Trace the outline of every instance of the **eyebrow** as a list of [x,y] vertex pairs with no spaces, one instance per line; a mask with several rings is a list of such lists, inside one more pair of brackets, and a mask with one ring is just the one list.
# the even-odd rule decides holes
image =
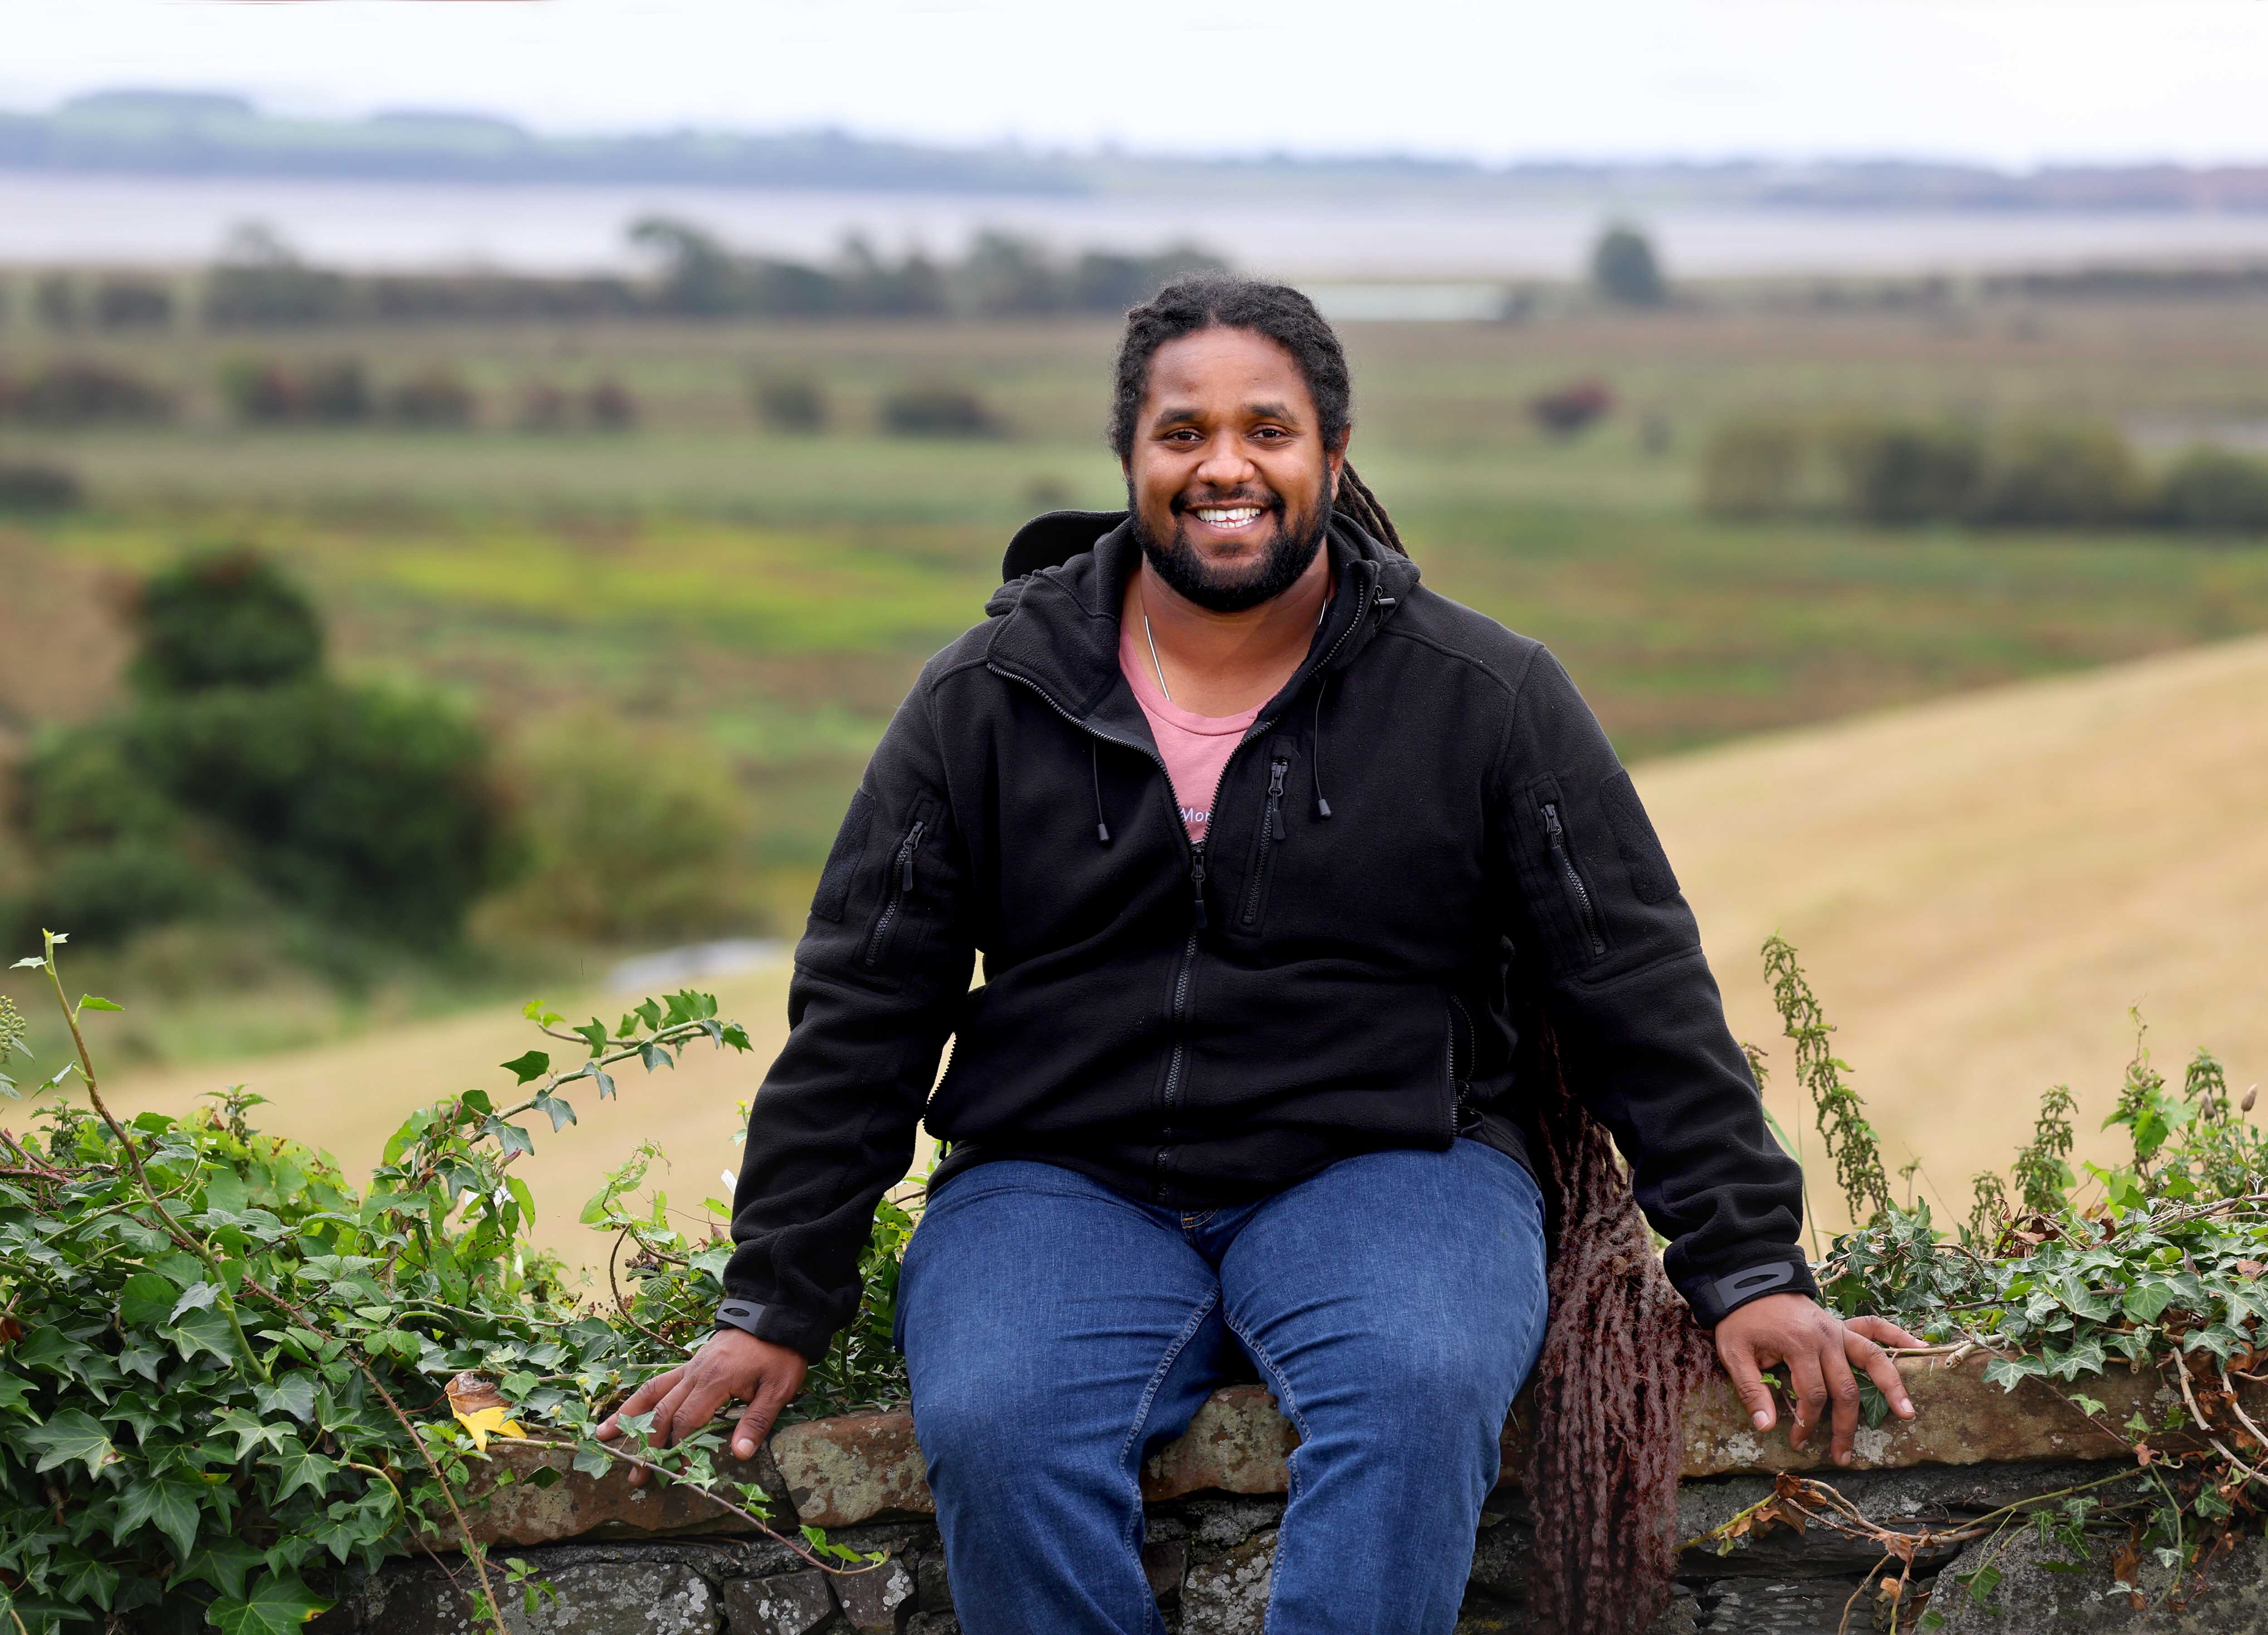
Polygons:
[[[1279,421],[1296,425],[1300,423],[1299,418],[1286,403],[1273,401],[1248,403],[1242,407],[1241,413],[1251,418]],[[1152,427],[1159,430],[1197,420],[1201,412],[1194,407],[1178,406],[1163,409],[1152,422]]]

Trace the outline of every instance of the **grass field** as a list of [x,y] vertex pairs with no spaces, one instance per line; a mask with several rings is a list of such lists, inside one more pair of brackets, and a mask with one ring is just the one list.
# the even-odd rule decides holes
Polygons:
[[[748,794],[759,930],[792,931],[864,756],[923,659],[980,615],[1007,531],[1037,508],[1116,502],[1117,474],[1099,438],[1114,328],[1099,323],[459,328],[107,341],[38,336],[21,321],[0,338],[0,370],[29,371],[50,355],[99,355],[173,386],[184,411],[173,427],[64,433],[0,424],[0,459],[56,459],[80,472],[92,504],[59,519],[0,525],[0,759],[41,722],[84,718],[113,700],[123,642],[99,611],[106,586],[201,543],[246,540],[284,559],[317,593],[346,667],[438,686],[481,713],[503,735],[595,702],[637,724],[691,734],[731,761]],[[1753,404],[2084,410],[2154,427],[2249,436],[2268,416],[2268,304],[1779,313],[1703,308],[1618,318],[1584,313],[1520,324],[1354,326],[1359,462],[1391,505],[1432,585],[1550,643],[1566,661],[1627,758],[1646,761],[1742,737],[2268,630],[2268,545],[2156,535],[1875,530],[1818,520],[1731,525],[1694,509],[1696,450],[1716,416]],[[225,420],[212,383],[224,359],[249,351],[297,360],[359,355],[379,384],[446,365],[483,391],[483,423],[461,432],[237,429]],[[398,1023],[496,989],[419,979],[342,1002],[272,955],[246,961],[241,997],[168,998],[136,1047],[150,1059],[183,1062]],[[883,438],[873,428],[880,394],[930,379],[972,385],[1000,413],[1011,435],[963,443]],[[575,388],[606,375],[628,383],[642,409],[634,433],[529,434],[509,429],[514,394],[538,379]],[[836,412],[826,435],[794,438],[758,429],[747,403],[750,379],[792,375],[819,380]],[[1584,376],[1606,380],[1619,407],[1580,438],[1544,437],[1526,414],[1531,393]],[[177,976],[202,955],[163,948],[123,975]],[[513,970],[563,970],[595,954],[519,950]]]
[[[2040,1090],[2063,1081],[2078,1094],[2080,1158],[2110,1154],[2095,1127],[2109,1108],[2133,1039],[2127,1007],[2141,1006],[2161,1068],[2173,1074],[2198,1044],[2216,1049],[2238,1089],[2268,1076],[2268,858],[2259,820],[2268,801],[2268,637],[2007,689],[1642,764],[1636,776],[1697,911],[1738,1035],[1773,1049],[1769,1101],[1789,1131],[1806,1125],[1756,953],[1776,928],[1797,943],[1893,1166],[1920,1157],[1915,1189],[1943,1213],[1965,1213],[1973,1171],[2005,1163],[2028,1133]],[[675,1072],[624,1077],[619,1101],[577,1097],[581,1124],[540,1144],[524,1167],[543,1208],[538,1239],[585,1265],[602,1265],[605,1248],[573,1217],[605,1173],[641,1140],[658,1142],[672,1162],[656,1179],[693,1218],[736,1162],[735,1116],[784,1035],[784,972],[777,968],[719,986],[725,1012],[747,1022],[757,1048],[748,1058],[696,1049]],[[128,1079],[119,1094],[132,1107],[180,1110],[218,1085],[242,1080],[271,1098],[263,1126],[321,1144],[359,1169],[408,1108],[443,1088],[506,1086],[496,1066],[531,1042],[512,1006],[387,1031],[321,1049]],[[1807,1138],[1815,1205],[1830,1230],[1845,1220],[1814,1131]],[[552,994],[561,1010],[619,1010],[619,996]]]

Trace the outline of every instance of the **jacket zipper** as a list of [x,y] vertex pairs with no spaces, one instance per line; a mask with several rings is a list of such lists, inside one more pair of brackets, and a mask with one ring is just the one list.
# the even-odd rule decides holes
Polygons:
[[1284,781],[1289,767],[1288,759],[1279,756],[1270,762],[1270,778],[1263,818],[1260,849],[1256,860],[1240,922],[1245,927],[1255,925],[1266,880],[1272,865],[1273,851],[1270,843],[1281,843],[1286,837],[1281,810],[1284,795]]
[[1552,858],[1568,887],[1593,957],[1602,955],[1607,948],[1600,931],[1594,902],[1572,860],[1557,804],[1546,802],[1541,808]]
[[[1177,1035],[1167,1064],[1163,1097],[1164,1109],[1169,1118],[1178,1100],[1187,1042],[1182,1035],[1192,970],[1202,932],[1210,926],[1204,895],[1204,843],[1188,841],[1185,827],[1175,825],[1188,851],[1194,921],[1180,960],[1174,989],[1172,1019]],[[1067,710],[1037,682],[1012,672],[996,671],[1027,686],[1064,721],[1094,738],[1142,753],[1158,767],[1171,790],[1171,774],[1154,748],[1099,732]],[[1274,725],[1274,718],[1258,718],[1223,762],[1208,810],[1216,811],[1227,771],[1245,748],[1263,737]],[[1323,670],[1360,623],[1375,594],[1376,571],[1364,577],[1364,603],[1310,674]],[[1161,1145],[1152,1164],[1161,1195],[1174,1148]],[[1171,1140],[1174,1128],[1169,1122],[1161,1127],[1161,1140]]]
[[909,895],[914,887],[914,860],[926,828],[925,821],[915,821],[898,848],[893,865],[894,883],[869,938],[864,961],[870,968],[878,963],[887,945],[888,936],[906,897]]
[[1469,1037],[1471,1031],[1469,1016],[1462,1000],[1453,992],[1447,996],[1450,1011],[1449,1069],[1452,1086],[1451,1127],[1452,1141],[1464,1130],[1469,1105],[1470,1047],[1460,1053],[1461,1035]]

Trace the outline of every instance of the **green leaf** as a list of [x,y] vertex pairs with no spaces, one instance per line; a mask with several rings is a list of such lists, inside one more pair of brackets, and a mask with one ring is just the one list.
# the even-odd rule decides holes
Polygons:
[[93,1010],[100,1012],[122,1012],[123,1006],[107,998],[88,995],[83,995],[77,1008],[80,1010]]
[[208,1536],[181,1566],[181,1577],[207,1582],[225,1596],[241,1599],[247,1573],[262,1562],[262,1552],[232,1534],[225,1533],[216,1536]]
[[551,1120],[555,1133],[567,1123],[577,1122],[577,1116],[571,1104],[563,1099],[548,1092],[538,1094],[534,1100],[535,1110],[545,1113]]
[[175,1310],[174,1303],[181,1293],[179,1285],[160,1273],[144,1271],[130,1275],[121,1286],[118,1313],[121,1324],[129,1327],[153,1327],[171,1321]]
[[319,1501],[324,1496],[328,1477],[339,1469],[333,1460],[299,1447],[284,1450],[271,1463],[283,1473],[283,1479],[269,1503],[279,1505],[293,1492],[305,1486]]
[[268,1423],[241,1407],[232,1407],[223,1411],[213,1422],[212,1430],[216,1434],[234,1435],[238,1440],[232,1458],[240,1460],[256,1446],[264,1445],[273,1452],[291,1432],[287,1426],[279,1423]]
[[604,1477],[615,1462],[610,1455],[601,1449],[585,1445],[578,1447],[572,1462],[573,1468],[578,1473],[593,1477]]
[[214,1602],[207,1610],[206,1618],[225,1635],[290,1635],[328,1609],[331,1603],[313,1594],[296,1573],[269,1573],[254,1585],[248,1598],[226,1597]]
[[10,968],[13,969],[33,968],[44,968],[47,962],[43,957],[36,956],[28,956],[14,962]]
[[2144,1278],[2125,1293],[2122,1304],[2125,1315],[2135,1322],[2147,1323],[2155,1322],[2174,1298],[2176,1291],[2161,1278]]
[[519,1057],[499,1064],[514,1073],[518,1083],[524,1085],[545,1074],[549,1070],[550,1059],[547,1052],[531,1049]]
[[45,1424],[18,1432],[18,1440],[42,1455],[33,1469],[40,1473],[73,1461],[83,1462],[91,1479],[107,1465],[117,1462],[120,1457],[101,1425],[81,1410],[69,1409],[54,1416]]
[[175,1557],[186,1562],[193,1550],[197,1532],[201,1502],[208,1497],[202,1484],[171,1476],[133,1482],[126,1490],[110,1528],[113,1541],[123,1543],[129,1533],[146,1524],[154,1526],[173,1543]]
[[272,1383],[261,1383],[254,1385],[254,1401],[261,1414],[285,1413],[305,1424],[312,1424],[314,1418],[315,1383],[306,1374],[294,1373],[286,1374]]
[[1986,1381],[2000,1385],[2005,1391],[2013,1391],[2024,1379],[2045,1374],[2046,1366],[2040,1359],[2026,1356],[1994,1357],[1987,1362],[1983,1374]]
[[188,1312],[213,1307],[221,1292],[218,1286],[208,1281],[200,1281],[183,1292],[173,1307],[167,1319],[168,1322],[177,1322]]

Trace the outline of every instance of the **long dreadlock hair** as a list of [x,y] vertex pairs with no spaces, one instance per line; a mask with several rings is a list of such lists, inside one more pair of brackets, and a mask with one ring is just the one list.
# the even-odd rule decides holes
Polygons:
[[[1342,448],[1351,425],[1351,379],[1340,339],[1307,295],[1291,287],[1215,272],[1178,278],[1130,312],[1117,360],[1108,437],[1122,462],[1129,458],[1154,354],[1167,342],[1212,328],[1253,331],[1276,342],[1293,358],[1314,401],[1322,439],[1328,448]],[[1408,554],[1382,504],[1350,464],[1344,466],[1330,508],[1399,554]]]
[[[1522,1020],[1530,1145],[1550,1217],[1550,1324],[1528,1401],[1523,1479],[1536,1526],[1530,1594],[1539,1627],[1564,1635],[1632,1635],[1651,1626],[1669,1598],[1675,1563],[1673,1535],[1685,1396],[1712,1368],[1714,1354],[1661,1269],[1613,1141],[1570,1084],[1546,1016],[1535,1005]],[[1109,441],[1123,461],[1129,457],[1153,357],[1165,343],[1211,328],[1245,328],[1275,342],[1294,359],[1312,395],[1326,446],[1342,447],[1351,424],[1351,381],[1342,342],[1307,295],[1287,286],[1216,273],[1176,279],[1130,313],[1116,363]],[[1409,554],[1383,504],[1347,464],[1330,506],[1397,553]]]

